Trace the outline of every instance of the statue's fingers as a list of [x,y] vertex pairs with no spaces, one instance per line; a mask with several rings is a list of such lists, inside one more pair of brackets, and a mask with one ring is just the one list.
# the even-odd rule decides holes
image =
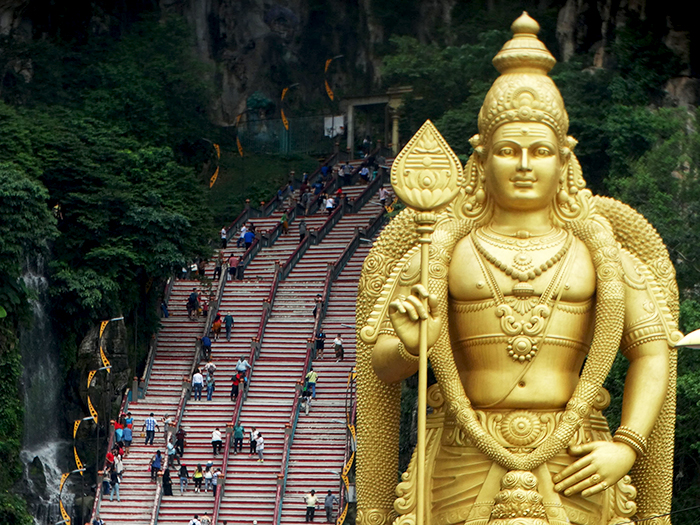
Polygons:
[[[567,477],[560,482],[555,485],[555,491],[561,492],[569,488],[582,482],[592,476],[596,474],[596,468],[592,465],[588,465],[577,472]],[[590,485],[586,485],[584,488]]]
[[434,318],[438,318],[439,316],[439,301],[437,295],[431,293],[428,297],[428,303],[431,313]]
[[596,494],[605,490],[609,488],[609,484],[605,481],[600,483],[583,491],[582,494],[583,497],[588,497]]
[[406,299],[415,309],[420,319],[428,319],[428,314],[422,300],[415,296],[411,295]]
[[571,496],[580,492],[597,484],[601,481],[602,477],[594,471],[591,475],[586,476],[583,480],[564,490],[564,496]]
[[399,299],[392,301],[389,305],[390,313],[392,312],[396,313],[397,312],[401,314],[405,314],[406,310],[404,306],[403,301]]
[[427,289],[421,284],[417,284],[412,287],[411,292],[412,294],[421,298],[422,299],[428,298],[429,297],[429,293]]
[[580,456],[592,452],[596,447],[596,442],[592,442],[579,445],[571,445],[569,448],[569,452],[571,455]]
[[405,301],[403,302],[403,306],[405,310],[406,313],[412,321],[416,321],[420,319],[419,315],[414,306],[410,301],[410,297]]
[[592,460],[589,456],[585,456],[570,465],[558,474],[552,478],[555,483],[558,483],[572,475],[590,464]]

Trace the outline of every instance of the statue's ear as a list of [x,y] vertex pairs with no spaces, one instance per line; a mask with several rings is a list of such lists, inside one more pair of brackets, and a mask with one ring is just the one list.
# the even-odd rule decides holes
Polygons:
[[482,163],[485,159],[486,150],[482,142],[480,135],[476,134],[469,139],[470,144],[473,148],[479,159]]

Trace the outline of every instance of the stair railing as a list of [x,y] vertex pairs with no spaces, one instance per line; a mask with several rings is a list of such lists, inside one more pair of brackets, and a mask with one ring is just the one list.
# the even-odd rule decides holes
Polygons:
[[260,351],[262,338],[263,338],[266,326],[269,319],[279,285],[281,270],[277,264],[268,296],[263,300],[263,310],[258,328],[257,334],[252,338],[248,361],[252,368],[247,376],[247,380],[244,384],[237,398],[232,417],[231,422],[227,424],[226,437],[225,445],[222,458],[222,463],[224,470],[218,480],[218,489],[214,504],[214,508],[212,514],[212,523],[217,524],[222,499],[225,488],[225,476],[232,445],[231,441],[233,430],[238,422],[243,403],[247,398],[248,386],[252,380],[255,363]]
[[[186,406],[191,393],[191,379],[201,360],[202,346],[200,340],[194,346],[194,353],[188,376],[183,376],[181,393],[174,419],[174,423],[165,428],[165,444],[169,442],[180,427]],[[206,321],[202,333],[202,337],[209,335],[215,317],[218,312],[221,299],[227,279],[226,273],[222,271],[219,280],[217,294],[214,300],[210,302]],[[161,504],[163,493],[162,479],[163,471],[169,467],[169,456],[164,454],[162,469],[158,474],[156,491],[154,497],[154,502],[151,514],[150,525],[156,525],[158,521],[159,509]]]
[[[102,495],[102,480],[105,472],[108,466],[106,457],[101,471],[96,472],[97,483],[95,496],[93,504],[92,513],[90,519],[90,523],[94,520],[97,514],[97,511],[101,503]],[[127,388],[123,396],[119,411],[119,416],[128,410],[130,390]],[[110,423],[110,427],[107,451],[111,450],[115,442],[115,422],[113,419]]]
[[350,494],[350,484],[348,475],[354,464],[356,449],[356,429],[355,425],[357,405],[356,392],[356,372],[354,368],[348,375],[348,381],[346,391],[346,424],[347,428],[346,441],[346,445],[340,483],[339,513],[336,521],[336,525],[343,525],[348,514],[349,503],[346,499],[346,494]]
[[301,378],[297,385],[297,389],[290,415],[290,420],[285,427],[285,436],[282,457],[282,462],[278,476],[273,520],[272,525],[280,525],[283,498],[286,488],[289,457],[298,420],[301,394],[301,385],[303,385],[314,355],[315,339],[326,316],[331,290],[332,282],[336,280],[359,245],[361,237],[373,236],[384,222],[386,217],[383,209],[370,223],[367,229],[357,230],[354,237],[348,244],[342,253],[333,263],[329,263],[321,295],[322,305],[317,314],[311,336],[307,341],[307,349]]

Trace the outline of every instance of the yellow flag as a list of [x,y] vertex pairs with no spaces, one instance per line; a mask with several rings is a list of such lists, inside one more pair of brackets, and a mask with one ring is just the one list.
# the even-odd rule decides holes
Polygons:
[[281,97],[281,101],[283,101],[289,89],[288,87],[285,87],[282,92]]
[[334,100],[334,94],[329,85],[326,79],[325,81],[324,79],[326,91],[328,95],[331,100]]
[[325,67],[324,72],[325,74],[327,72],[330,65],[333,60],[333,58],[329,59],[327,59],[325,63]]
[[213,145],[215,149],[217,155],[217,159],[220,159],[221,155],[220,154],[220,147],[218,144],[214,143]]
[[289,123],[287,119],[283,110],[282,108],[281,110],[281,115],[282,121],[284,126],[287,131],[289,130]]
[[75,440],[77,433],[78,429],[82,421],[82,420],[79,419],[74,421],[74,431],[73,435]]
[[219,172],[219,167],[217,167],[215,172],[212,176],[210,180],[209,187],[211,188],[217,180]]
[[96,424],[98,424],[98,414],[93,405],[92,404],[89,393],[87,397],[90,414]]
[[102,321],[101,323],[99,335],[100,339],[102,338],[105,328],[110,321],[108,320],[106,321]]
[[[93,378],[96,373],[96,370],[89,371],[87,383],[87,387],[90,388],[91,384]],[[77,431],[77,426],[76,429]]]
[[102,361],[104,367],[108,367],[106,372],[110,373],[111,371],[110,366],[111,366],[101,346],[100,347],[100,354]]
[[77,453],[77,450],[74,444],[74,452],[76,467],[80,472],[81,476],[83,476],[83,465]]
[[240,141],[238,137],[237,136],[236,141],[239,153],[240,156],[243,157],[243,149]]
[[60,483],[59,494],[61,493],[65,482],[68,477],[69,477],[70,473],[65,473],[63,474],[62,474]]
[[60,501],[60,508],[61,514],[65,524],[67,525],[71,525],[71,520],[64,507],[62,501]]

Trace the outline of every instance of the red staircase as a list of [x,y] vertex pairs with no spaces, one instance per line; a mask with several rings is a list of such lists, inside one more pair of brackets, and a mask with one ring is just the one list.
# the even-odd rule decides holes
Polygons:
[[[156,451],[160,449],[165,459],[166,452],[162,419],[167,414],[175,416],[181,396],[183,376],[188,375],[192,363],[196,338],[202,334],[205,319],[192,321],[187,318],[185,303],[193,287],[200,289],[197,281],[179,280],[174,283],[168,304],[170,316],[161,320],[163,325],[158,337],[159,350],[155,356],[144,398],[131,403],[127,406],[134,419],[133,443],[124,461],[125,468],[120,489],[121,502],[111,501],[104,495],[98,512],[106,523],[125,525],[147,525],[151,523],[157,484],[150,480],[149,464]],[[142,425],[152,411],[155,415],[161,429],[156,434],[154,445],[145,446],[141,431]]]
[[[135,419],[135,439],[126,461],[120,504],[103,499],[99,511],[105,522],[133,525],[184,524],[195,514],[218,514],[218,523],[249,525],[255,518],[259,525],[273,525],[278,483],[282,483],[285,435],[290,432],[290,414],[296,398],[296,387],[303,374],[308,339],[312,337],[314,297],[323,291],[329,263],[334,263],[355,237],[357,229],[366,227],[381,211],[376,195],[356,213],[346,212],[318,245],[311,245],[278,288],[254,368],[249,374],[250,388],[238,416],[246,431],[243,454],[230,454],[227,466],[220,456],[214,459],[211,446],[211,431],[218,426],[226,441],[226,427],[236,415],[230,398],[231,376],[238,358],[251,352],[251,341],[257,334],[276,268],[300,251],[298,224],[303,217],[310,231],[329,223],[324,209],[308,217],[299,216],[290,223],[289,232],[276,238],[281,209],[266,218],[252,219],[262,236],[261,246],[271,239],[248,264],[243,280],[226,282],[219,310],[223,318],[229,310],[236,321],[230,342],[225,341],[225,330],[212,347],[217,382],[212,401],[190,399],[184,406],[181,424],[187,432],[184,460],[191,476],[196,466],[210,461],[224,472],[218,487],[226,486],[218,509],[211,493],[194,494],[191,480],[186,494],[180,495],[177,467],[170,468],[174,495],[158,498],[157,485],[151,482],[147,464],[157,448],[165,455],[163,428],[156,436],[156,446],[145,447],[139,431],[148,413],[154,412],[159,421],[164,414],[175,415],[181,398],[183,376],[190,376],[196,338],[202,334],[204,320],[188,321],[184,305],[192,288],[200,284],[193,281],[175,281],[169,303],[170,313],[158,338],[158,349],[143,398],[128,406]],[[334,284],[324,329],[328,336],[325,361],[315,363],[320,376],[316,400],[309,416],[302,415],[290,457],[288,485],[283,521],[296,521],[303,516],[304,505],[300,495],[314,487],[319,493],[332,489],[337,496],[345,446],[344,405],[347,374],[354,364],[354,330],[339,325],[354,325],[354,300],[361,264],[369,248],[362,244]],[[265,439],[265,463],[248,456],[248,431],[255,425]],[[345,361],[336,364],[331,341],[340,330],[345,338]],[[234,246],[238,234],[234,234],[224,255],[243,254],[244,249]],[[343,188],[352,201],[365,190],[365,186]],[[211,278],[214,264],[207,265],[206,275]],[[317,449],[320,455],[308,454],[307,446]]]

